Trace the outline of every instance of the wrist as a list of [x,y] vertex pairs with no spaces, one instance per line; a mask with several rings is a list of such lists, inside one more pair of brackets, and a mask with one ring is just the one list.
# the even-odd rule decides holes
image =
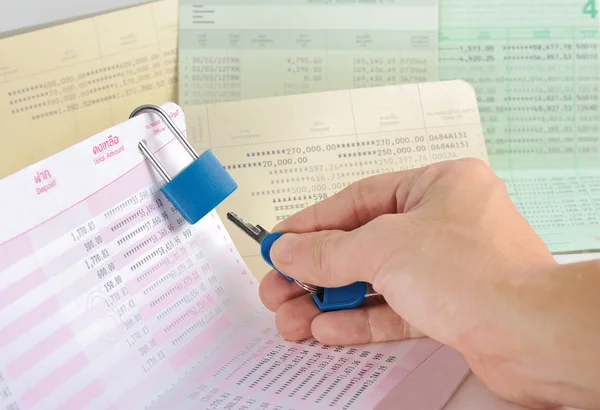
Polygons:
[[[600,329],[598,319],[599,305],[596,292],[600,283],[598,264],[592,268],[590,264],[560,265],[553,261],[508,267],[510,273],[493,280],[495,303],[489,304],[497,309],[487,314],[493,318],[482,325],[478,334],[476,351],[482,352],[486,363],[495,363],[506,372],[513,372],[515,378],[524,380],[522,389],[538,402],[581,408],[595,408],[600,405],[600,390],[599,381],[600,357],[597,353],[600,342]],[[491,372],[499,369],[486,369]]]
[[586,409],[600,407],[600,357],[598,353],[600,346],[600,300],[597,293],[600,288],[600,261],[563,265],[556,264],[540,271],[523,290],[522,310],[531,318],[529,325],[527,349],[536,349],[535,362],[531,363],[543,384],[540,385],[540,394],[548,401],[571,407]]

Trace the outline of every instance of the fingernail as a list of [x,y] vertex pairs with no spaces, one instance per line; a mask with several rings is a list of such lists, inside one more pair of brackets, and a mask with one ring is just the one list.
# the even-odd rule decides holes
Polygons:
[[292,262],[292,248],[295,242],[296,242],[300,235],[292,233],[286,233],[276,240],[273,245],[270,252],[272,261],[276,264],[278,262],[288,264]]

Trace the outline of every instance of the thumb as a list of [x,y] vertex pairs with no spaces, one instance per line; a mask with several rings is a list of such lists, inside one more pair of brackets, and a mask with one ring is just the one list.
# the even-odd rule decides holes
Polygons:
[[381,231],[375,231],[375,227],[368,224],[351,231],[323,231],[308,233],[285,233],[273,244],[270,254],[274,266],[281,272],[299,281],[316,286],[329,287],[338,287],[347,285],[358,281],[373,282],[384,261],[389,260],[389,254],[394,251]]

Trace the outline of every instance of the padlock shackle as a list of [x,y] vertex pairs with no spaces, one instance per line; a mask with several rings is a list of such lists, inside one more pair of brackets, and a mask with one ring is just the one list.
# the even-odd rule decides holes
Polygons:
[[165,111],[161,107],[151,104],[146,104],[140,106],[133,110],[129,117],[130,119],[143,112],[148,111],[152,111],[160,117],[170,130],[184,147],[188,153],[192,156],[193,160],[197,160],[200,156],[198,154],[192,146],[187,140],[181,131],[176,125]]
[[151,151],[148,147],[146,141],[142,140],[138,145],[139,148],[154,168],[162,177],[166,183],[171,182],[172,178],[156,157]]

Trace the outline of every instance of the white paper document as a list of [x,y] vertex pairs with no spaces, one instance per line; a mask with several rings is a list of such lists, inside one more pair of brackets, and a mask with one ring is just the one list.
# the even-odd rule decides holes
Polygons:
[[[159,117],[148,112],[106,130],[0,180],[0,319],[0,410],[50,409],[283,409],[374,408],[405,379],[419,380],[422,395],[439,397],[440,407],[447,398],[449,391],[428,392],[428,375],[418,370],[421,364],[442,353],[444,347],[429,339],[358,346],[325,346],[311,340],[294,343],[283,340],[274,329],[274,315],[264,309],[258,298],[258,282],[239,253],[219,215],[214,210],[195,225],[189,225],[159,190],[163,182],[137,148],[143,138],[172,175],[189,164],[190,158]],[[450,388],[461,382],[468,368],[454,359],[449,375]],[[187,129],[182,109],[170,102],[163,107],[182,130]]]

